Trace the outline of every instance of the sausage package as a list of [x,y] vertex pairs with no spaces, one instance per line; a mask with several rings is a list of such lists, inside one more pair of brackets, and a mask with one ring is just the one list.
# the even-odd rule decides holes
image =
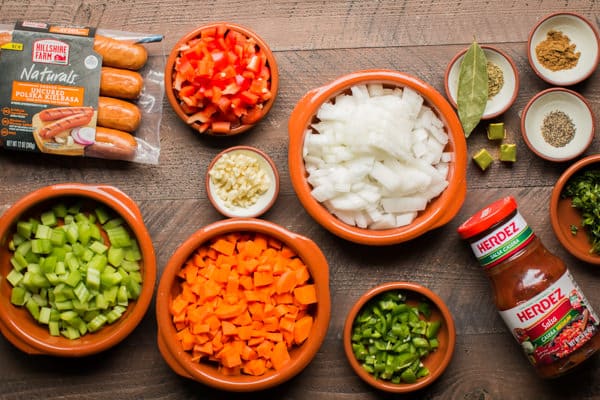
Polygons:
[[160,149],[160,126],[162,113],[164,60],[161,35],[104,30],[90,27],[76,27],[24,21],[18,21],[14,26],[0,25],[0,125],[0,147],[12,150],[124,160],[148,164],[158,164]]

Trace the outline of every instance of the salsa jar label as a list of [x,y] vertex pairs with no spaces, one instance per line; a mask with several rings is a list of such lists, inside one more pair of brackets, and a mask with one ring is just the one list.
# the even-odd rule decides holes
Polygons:
[[472,242],[471,247],[480,264],[487,269],[492,267],[500,263],[524,247],[535,238],[534,233],[520,213],[517,212],[510,220],[495,229],[489,234],[478,240]]
[[567,356],[581,347],[595,335],[600,330],[598,316],[591,307],[569,272],[565,272],[562,277],[540,293],[528,301],[508,310],[500,311],[501,316],[522,348],[532,364],[550,364]]

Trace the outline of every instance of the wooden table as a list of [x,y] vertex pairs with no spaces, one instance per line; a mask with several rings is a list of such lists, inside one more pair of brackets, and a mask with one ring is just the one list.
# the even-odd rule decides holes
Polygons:
[[[259,395],[237,395],[219,392],[174,374],[157,350],[154,302],[139,327],[123,343],[101,354],[83,359],[59,359],[26,355],[0,338],[0,398],[123,399],[241,398],[288,399],[371,399],[392,397],[371,389],[352,372],[344,356],[341,339],[343,323],[350,306],[362,292],[382,282],[397,280],[415,281],[433,289],[446,301],[454,315],[458,332],[455,355],[448,369],[436,383],[420,392],[402,398],[455,399],[600,399],[600,357],[588,361],[583,368],[559,380],[544,381],[536,377],[494,308],[488,282],[466,244],[456,234],[458,225],[480,208],[505,195],[514,195],[524,216],[548,248],[564,259],[596,310],[600,310],[600,277],[598,268],[576,260],[560,246],[550,226],[548,204],[553,183],[569,164],[553,164],[536,157],[525,145],[520,133],[520,114],[530,97],[549,86],[536,77],[526,60],[527,33],[540,18],[553,11],[576,11],[597,23],[600,3],[588,1],[438,1],[242,1],[226,0],[183,3],[169,0],[94,0],[80,1],[0,0],[0,23],[11,23],[19,19],[90,25],[104,28],[164,34],[163,49],[153,57],[162,57],[184,33],[203,23],[220,20],[236,22],[257,30],[275,52],[281,76],[279,97],[269,115],[252,131],[233,139],[211,140],[198,136],[178,119],[164,99],[161,129],[161,150],[159,166],[81,158],[59,157],[0,151],[0,213],[29,191],[51,184],[72,181],[114,185],[130,195],[139,205],[156,249],[159,276],[171,254],[189,235],[201,227],[223,218],[209,205],[203,184],[206,167],[214,155],[222,149],[237,144],[253,145],[271,154],[281,173],[281,192],[273,209],[262,217],[315,240],[329,260],[333,311],[326,342],[307,369],[288,383]],[[501,117],[518,149],[518,161],[512,166],[496,162],[484,173],[473,163],[468,164],[468,195],[458,215],[447,225],[407,243],[382,248],[359,246],[335,237],[320,226],[304,211],[291,186],[287,165],[287,123],[291,110],[304,93],[345,73],[368,68],[389,68],[415,75],[444,93],[443,78],[447,62],[475,38],[482,44],[494,44],[514,58],[520,74],[520,92],[514,105]],[[596,115],[600,110],[600,82],[596,74],[575,88],[589,100]],[[488,144],[482,122],[468,140],[469,154]],[[586,154],[597,153],[600,145],[596,139]]]

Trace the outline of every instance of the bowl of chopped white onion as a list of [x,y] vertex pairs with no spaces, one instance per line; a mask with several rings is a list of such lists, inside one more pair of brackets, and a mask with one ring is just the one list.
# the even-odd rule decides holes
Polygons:
[[453,108],[437,90],[425,82],[411,75],[391,70],[365,70],[345,75],[328,84],[310,91],[298,102],[290,117],[288,158],[290,177],[297,196],[308,213],[327,230],[344,239],[365,245],[389,245],[407,241],[448,223],[458,212],[466,196],[467,147],[463,129]]

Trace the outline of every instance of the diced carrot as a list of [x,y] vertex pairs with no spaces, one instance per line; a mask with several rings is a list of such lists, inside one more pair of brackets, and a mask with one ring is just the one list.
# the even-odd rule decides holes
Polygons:
[[221,326],[224,335],[228,335],[229,336],[237,334],[237,328],[233,323],[226,321],[222,321]]
[[274,347],[272,351],[270,359],[272,361],[274,369],[280,371],[291,359],[286,345],[284,342],[278,342]]
[[293,271],[286,271],[278,278],[275,284],[276,292],[278,294],[280,294],[292,291],[296,285],[297,281],[296,280],[296,273]]
[[247,325],[242,325],[244,326],[239,326],[237,329],[237,333],[238,337],[242,340],[249,341],[247,340],[251,339],[253,330],[251,326]]
[[298,320],[296,323],[293,331],[294,335],[294,340],[295,344],[301,344],[307,339],[310,334],[313,322],[313,316],[307,315]]
[[294,319],[289,317],[284,317],[279,320],[279,327],[280,327],[282,331],[293,332],[296,324]]
[[241,356],[242,360],[248,361],[256,359],[258,359],[258,354],[255,349],[245,344],[241,352]]
[[283,258],[290,259],[297,256],[297,255],[292,249],[287,246],[282,246],[280,253],[280,254]]
[[254,286],[257,287],[265,286],[270,284],[273,283],[274,279],[272,273],[269,271],[258,271],[258,270],[253,273]]
[[249,375],[258,376],[263,375],[266,371],[266,363],[264,359],[252,359],[254,360],[250,360],[246,363],[245,364],[243,368],[242,367],[243,372]]
[[235,247],[235,242],[232,242],[227,240],[223,238],[220,238],[211,244],[211,248],[220,253],[227,255],[231,255],[234,253]]
[[264,320],[264,325],[263,327],[265,331],[271,332],[275,331],[279,329],[279,320],[274,316],[270,316],[272,317],[266,317]]
[[204,284],[200,286],[198,295],[200,296],[200,301],[216,296],[220,293],[221,289],[221,285],[217,284],[219,283],[209,280],[204,283]]
[[206,323],[194,323],[196,324],[192,325],[191,332],[195,335],[206,333],[210,332],[210,325]]
[[304,265],[295,270],[296,280],[297,284],[301,285],[307,282],[310,278],[310,274],[307,267]]
[[172,314],[177,315],[181,314],[185,308],[186,308],[189,303],[183,297],[179,296],[178,296],[170,302],[170,310]]
[[253,280],[251,276],[246,275],[239,277],[239,284],[243,289],[250,290],[254,288],[253,284]]
[[295,297],[299,303],[304,305],[316,303],[317,299],[315,285],[313,284],[308,284],[295,288],[293,292]]
[[206,355],[212,355],[213,353],[213,347],[211,342],[207,342],[203,344],[198,344],[194,346],[193,351],[197,353],[200,353]]
[[242,233],[230,233],[219,237],[196,250],[177,275],[181,280],[181,292],[170,301],[170,312],[183,350],[190,352],[194,361],[209,361],[218,363],[222,374],[236,374],[261,375],[271,368],[281,370],[289,360],[289,349],[304,342],[312,330],[313,318],[309,306],[317,301],[315,284],[311,282],[309,270],[295,252],[280,241],[262,234]]
[[215,311],[215,315],[220,318],[223,319],[233,318],[239,315],[244,311],[245,307],[241,304],[236,304],[232,305],[228,304],[221,304]]
[[270,359],[271,357],[271,353],[274,347],[272,342],[268,340],[265,339],[264,341],[259,344],[256,348],[256,349],[258,356],[263,358]]

